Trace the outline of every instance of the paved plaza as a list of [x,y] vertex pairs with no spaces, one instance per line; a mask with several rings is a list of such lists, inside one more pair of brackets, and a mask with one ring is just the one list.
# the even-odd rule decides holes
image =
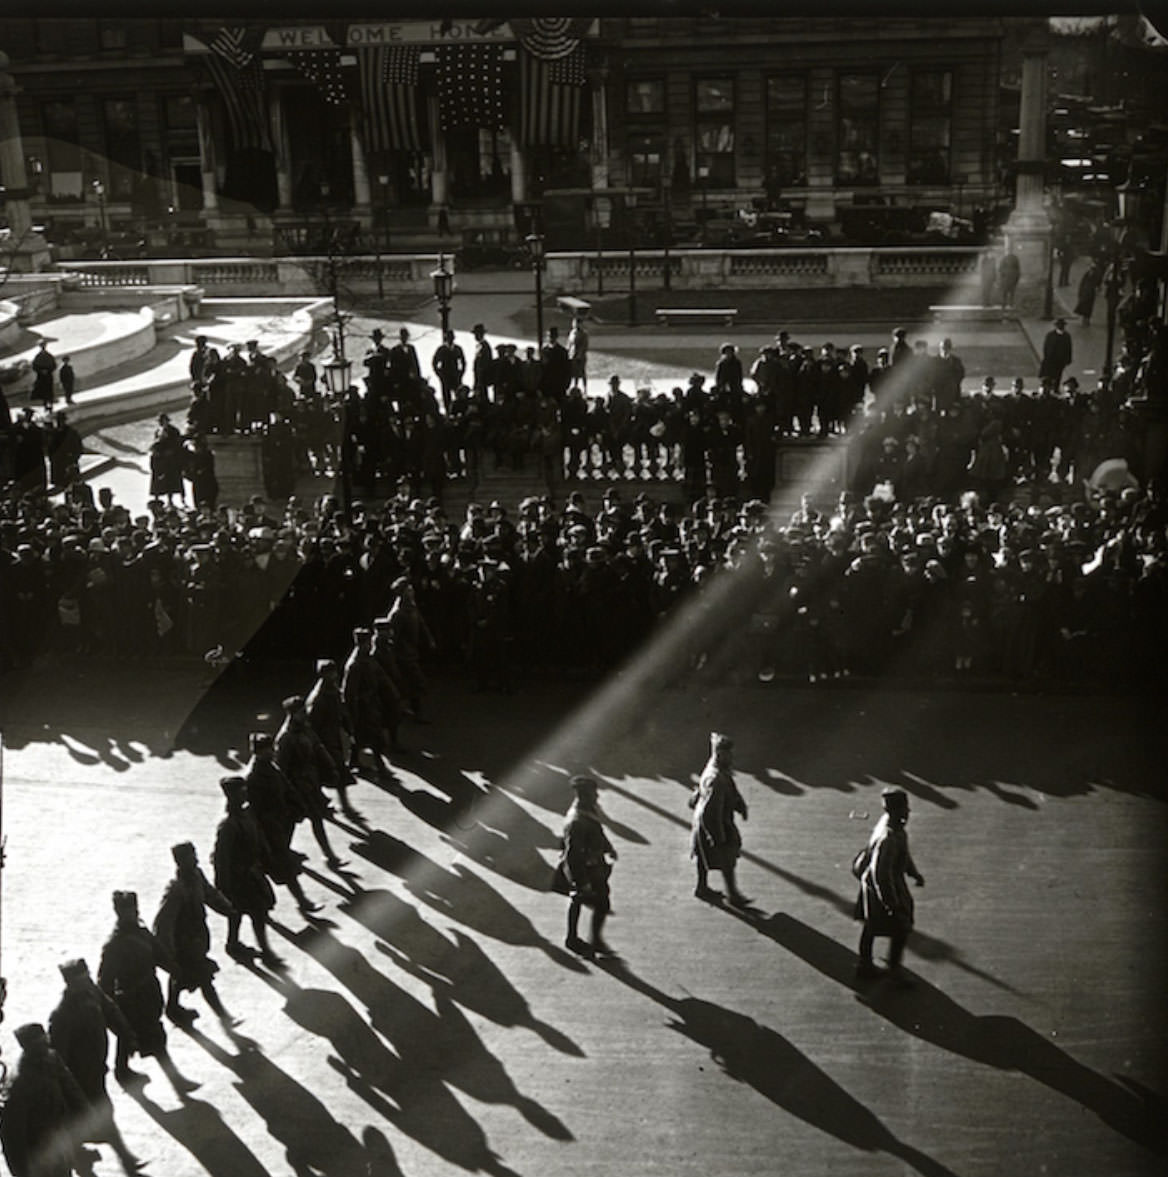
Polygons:
[[[514,696],[472,694],[456,672],[435,680],[431,726],[411,728],[391,786],[359,785],[352,796],[366,823],[331,827],[347,867],[329,872],[305,828],[296,842],[309,856],[308,891],[325,909],[308,924],[283,893],[275,913],[286,974],[234,965],[222,952],[224,921],[210,918],[221,996],[242,1025],[227,1031],[205,1007],[192,1033],[170,1028],[173,1058],[199,1089],[180,1097],[149,1060],[150,1082],[137,1094],[114,1088],[117,1117],[131,1148],[158,1177],[255,1175],[646,1174],[957,1175],[1102,1173],[1146,1177],[1163,1171],[1166,1070],[1164,849],[1166,836],[1161,700],[1105,696],[894,691],[869,683],[822,691],[734,680],[666,682],[653,656],[600,685],[525,682]],[[240,764],[249,728],[275,728],[282,694],[308,687],[309,668],[279,664],[212,686],[206,668],[47,664],[0,684],[4,732],[4,973],[10,979],[3,1056],[13,1059],[12,1027],[48,1015],[60,992],[57,963],[79,953],[95,964],[112,923],[111,890],[136,887],[149,920],[171,869],[169,845],[191,837],[207,860],[222,802],[216,780]],[[889,782],[911,794],[913,852],[926,877],[908,960],[916,988],[855,982],[850,858],[865,839]],[[586,963],[562,949],[565,900],[547,890],[571,772],[594,771],[618,858],[609,939],[622,955],[609,965]],[[740,880],[755,906],[743,914],[693,899],[686,800],[714,727],[735,735],[739,783],[750,806]],[[105,1147],[95,1177],[121,1171]]]

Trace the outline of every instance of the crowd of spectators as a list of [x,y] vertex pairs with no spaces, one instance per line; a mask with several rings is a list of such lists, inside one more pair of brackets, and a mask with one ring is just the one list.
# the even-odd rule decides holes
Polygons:
[[209,513],[153,500],[148,513],[134,517],[105,491],[92,503],[81,483],[58,504],[41,497],[8,504],[0,526],[0,660],[10,669],[47,650],[129,659],[183,656],[344,658],[353,628],[384,614],[400,576],[409,578],[434,646],[425,657],[471,675],[475,687],[504,689],[544,671],[584,675],[612,670],[711,582],[729,578],[730,609],[698,609],[677,649],[679,674],[734,655],[764,678],[793,674],[815,682],[854,674],[999,675],[1010,679],[1159,676],[1168,612],[1165,502],[1158,486],[1105,491],[1086,501],[1051,483],[1030,500],[985,501],[972,491],[952,501],[934,495],[902,499],[844,491],[837,502],[818,510],[809,499],[790,519],[773,517],[764,503],[705,496],[687,508],[640,493],[626,501],[615,484],[590,504],[578,489],[563,499],[529,497],[513,517],[502,505],[470,503],[463,519],[450,520],[436,499],[421,499],[407,480],[381,508],[354,503],[349,521],[333,499],[273,509],[262,499]]

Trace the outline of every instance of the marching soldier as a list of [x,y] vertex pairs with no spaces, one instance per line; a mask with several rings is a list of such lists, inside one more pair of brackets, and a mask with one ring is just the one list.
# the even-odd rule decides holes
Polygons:
[[248,916],[254,931],[262,962],[271,967],[278,967],[283,963],[271,949],[268,937],[268,913],[275,905],[274,892],[264,872],[264,842],[258,823],[248,803],[247,783],[242,777],[230,776],[219,781],[226,800],[226,815],[218,826],[212,858],[215,885],[231,904],[233,909],[228,915],[227,953],[237,959],[251,953],[240,942],[239,933],[243,916]]
[[728,901],[735,907],[747,907],[751,900],[738,891],[735,874],[737,861],[741,851],[741,838],[734,819],[736,811],[746,821],[748,814],[747,806],[734,781],[732,770],[732,740],[726,735],[715,732],[710,735],[711,753],[690,803],[693,809],[691,844],[691,852],[697,863],[697,883],[694,894],[701,899],[712,899],[720,894],[708,886],[708,872],[712,869],[721,870],[726,883]]
[[333,762],[333,781],[337,789],[342,811],[352,819],[360,816],[352,807],[348,797],[348,787],[354,779],[348,764],[345,742],[352,743],[352,725],[340,690],[338,665],[333,659],[323,659],[316,662],[317,679],[307,697],[305,705],[309,723]]
[[333,761],[308,721],[304,698],[298,695],[284,699],[282,706],[286,716],[274,741],[276,763],[292,787],[302,818],[307,818],[319,847],[325,853],[327,865],[335,869],[344,865],[330,845],[324,825],[329,808],[322,786],[324,780],[332,781],[335,775]]
[[210,940],[206,917],[207,906],[229,918],[237,914],[231,903],[205,876],[199,866],[196,849],[192,843],[184,842],[170,848],[177,872],[167,885],[154,924],[154,932],[174,963],[168,979],[166,1014],[179,1026],[189,1026],[198,1016],[197,1011],[182,1006],[179,1000],[181,992],[198,989],[221,1021],[234,1025],[220,999],[212,981],[220,966],[209,954]]
[[[580,775],[571,778],[570,785],[576,796],[566,816],[562,837],[563,849],[557,872],[561,888],[566,887],[569,898],[565,946],[570,950],[585,955],[615,955],[602,937],[602,929],[611,908],[609,882],[611,863],[618,856],[603,830],[598,802],[598,784],[592,777]],[[578,928],[582,906],[592,908],[590,939],[587,943],[579,937]]]

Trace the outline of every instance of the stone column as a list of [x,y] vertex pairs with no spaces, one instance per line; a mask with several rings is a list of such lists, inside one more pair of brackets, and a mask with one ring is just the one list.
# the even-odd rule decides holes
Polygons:
[[510,151],[510,164],[511,198],[513,204],[518,204],[526,201],[528,189],[527,178],[527,157],[525,148],[518,143],[516,139],[512,136]]
[[14,271],[35,272],[47,267],[51,259],[49,250],[41,235],[33,232],[23,146],[16,103],[18,89],[12,76],[8,73],[9,57],[0,51],[0,176],[6,189],[5,213],[10,231],[10,243],[0,254],[0,263]]
[[608,163],[609,145],[606,90],[608,72],[607,67],[602,66],[589,72],[589,87],[592,104],[592,139],[589,156],[593,189],[603,189],[609,187],[609,172]]
[[427,101],[427,109],[433,158],[431,175],[432,205],[430,212],[430,224],[436,224],[445,212],[449,201],[449,177],[446,140],[441,124],[437,96],[430,96]]
[[277,85],[272,85],[270,93],[270,110],[271,132],[277,187],[277,214],[290,213],[292,208],[292,184],[289,136],[284,107],[284,87]]
[[1005,227],[1005,247],[1019,256],[1021,275],[1014,306],[1020,315],[1037,317],[1042,314],[1051,252],[1051,223],[1043,204],[1046,157],[1046,78],[1048,46],[1045,29],[1038,29],[1023,43],[1023,54],[1018,155],[1015,206]]
[[367,227],[372,224],[372,203],[370,182],[362,135],[360,128],[360,117],[356,107],[350,107],[350,144],[353,175],[354,212],[362,224]]
[[201,184],[204,215],[213,215],[218,212],[217,176],[214,136],[211,110],[205,98],[200,97],[195,104],[197,131],[199,144]]

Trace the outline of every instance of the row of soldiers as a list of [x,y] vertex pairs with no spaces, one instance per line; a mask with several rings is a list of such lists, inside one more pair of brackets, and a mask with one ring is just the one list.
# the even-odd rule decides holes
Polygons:
[[[176,872],[165,888],[152,926],[144,924],[136,891],[114,891],[115,927],[103,947],[95,979],[83,957],[59,966],[66,988],[47,1022],[22,1024],[15,1033],[23,1052],[0,1114],[0,1142],[14,1177],[63,1177],[72,1172],[79,1146],[86,1141],[110,1143],[128,1173],[143,1165],[128,1149],[116,1124],[107,1087],[108,1035],[116,1036],[114,1079],[127,1088],[147,1079],[130,1065],[134,1055],[154,1058],[177,1092],[185,1095],[199,1086],[180,1072],[169,1053],[165,1020],[189,1028],[200,1012],[182,1003],[182,994],[197,991],[229,1031],[239,1024],[226,1008],[214,984],[220,966],[210,953],[208,908],[226,918],[225,953],[236,961],[253,961],[278,972],[286,966],[270,945],[269,926],[278,886],[286,889],[303,915],[312,916],[321,909],[302,889],[301,876],[306,857],[291,845],[297,826],[306,821],[330,869],[347,866],[332,849],[325,824],[334,812],[324,788],[333,788],[346,817],[364,826],[366,820],[351,805],[347,791],[368,754],[374,776],[387,774],[389,752],[396,751],[400,693],[393,676],[406,676],[388,648],[367,629],[358,629],[342,672],[335,661],[319,660],[316,681],[307,697],[291,696],[283,701],[284,720],[275,736],[257,731],[249,737],[251,758],[245,772],[220,780],[226,808],[214,838],[212,879],[203,872],[195,844],[183,841],[170,848]],[[244,944],[240,936],[245,916],[254,932],[255,947]],[[158,976],[159,969],[167,975],[165,997]],[[389,631],[383,618],[378,633]]]

